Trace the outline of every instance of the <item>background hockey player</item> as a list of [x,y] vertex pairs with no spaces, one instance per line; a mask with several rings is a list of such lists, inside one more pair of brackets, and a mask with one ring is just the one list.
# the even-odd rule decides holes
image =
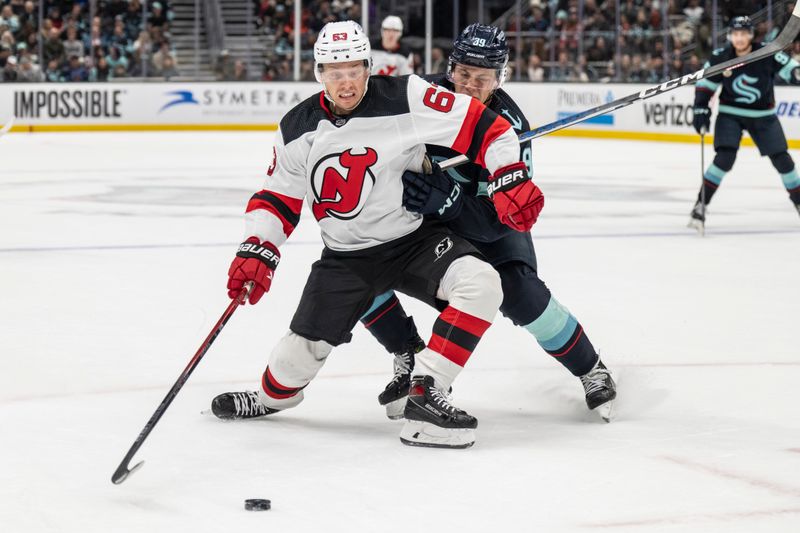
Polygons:
[[273,349],[258,392],[225,393],[213,399],[212,410],[219,418],[246,418],[270,414],[300,404],[304,389],[320,369],[334,346],[350,341],[352,329],[378,294],[394,288],[425,301],[443,300],[448,302],[432,329],[444,332],[443,344],[432,343],[418,355],[401,437],[405,444],[465,448],[473,443],[477,419],[453,406],[445,394],[494,317],[502,299],[499,277],[489,264],[477,258],[475,248],[437,221],[424,221],[422,216],[402,208],[403,171],[420,170],[426,142],[449,146],[485,166],[491,174],[490,184],[508,183],[494,190],[493,201],[502,222],[522,231],[530,230],[543,204],[542,194],[529,178],[519,157],[518,139],[507,121],[474,100],[431,85],[418,77],[369,77],[370,46],[359,24],[349,21],[326,24],[314,47],[316,76],[325,90],[293,108],[281,121],[265,188],[252,197],[247,208],[246,238],[229,269],[228,295],[236,297],[247,282],[255,282],[249,301],[255,304],[270,287],[280,256],[278,249],[297,225],[304,197],[319,224],[325,246],[320,260],[314,263],[288,332]]
[[381,23],[381,38],[372,41],[372,73],[378,75],[402,76],[413,74],[413,55],[410,49],[400,42],[403,31],[403,23],[399,16],[387,16]]
[[[774,79],[776,75],[789,83],[800,84],[799,64],[782,51],[772,57],[745,65],[725,75],[719,75],[699,81],[696,86],[693,125],[698,132],[709,131],[710,123],[709,101],[720,86],[719,111],[715,124],[714,133],[715,158],[704,174],[702,188],[691,214],[689,226],[701,229],[705,221],[706,207],[719,187],[724,176],[732,169],[741,140],[743,129],[748,131],[762,156],[768,156],[779,174],[795,208],[800,214],[800,180],[793,160],[789,154],[785,135],[775,112]],[[753,43],[753,25],[749,17],[741,16],[733,19],[729,29],[729,42],[724,47],[714,50],[705,67],[721,63],[735,57],[745,55],[764,46],[764,43]]]
[[[487,195],[488,172],[478,165],[470,163],[443,172],[437,168],[431,175],[409,171],[404,174],[404,205],[411,210],[444,222],[457,234],[469,240],[500,273],[505,297],[499,310],[516,324],[525,328],[534,336],[542,348],[582,381],[589,409],[601,407],[601,415],[608,420],[610,403],[616,395],[614,382],[579,322],[550,292],[538,275],[536,258],[530,232],[519,233],[498,221],[498,214]],[[433,83],[473,97],[509,120],[518,134],[529,129],[528,121],[510,96],[500,88],[504,80],[508,58],[508,49],[504,33],[494,26],[474,24],[466,28],[455,41],[446,75],[427,76]],[[394,292],[381,295],[361,320],[387,350],[395,354],[395,376],[378,399],[386,407],[389,418],[401,418],[415,353],[425,348],[412,319],[407,317]],[[426,150],[438,161],[458,155],[449,148],[429,145]],[[520,157],[527,165],[526,172],[532,176],[531,146],[529,142],[522,144]],[[432,342],[440,343],[437,333],[435,329]]]

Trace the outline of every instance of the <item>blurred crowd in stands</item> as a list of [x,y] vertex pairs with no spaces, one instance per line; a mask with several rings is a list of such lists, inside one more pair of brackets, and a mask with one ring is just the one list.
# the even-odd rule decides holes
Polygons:
[[[713,48],[712,0],[523,0],[522,17],[516,17],[513,10],[499,20],[509,36],[511,55],[508,80],[539,81],[603,81],[658,82],[700,69]],[[92,7],[88,0],[0,0],[0,69],[3,81],[102,81],[142,76],[169,79],[180,75],[170,26],[173,16],[168,0],[148,1],[144,7],[141,0],[97,0]],[[293,80],[294,0],[252,0],[254,33],[264,51],[263,66],[250,65],[256,72],[248,76],[248,63],[223,51],[213,62],[213,70],[218,80]],[[313,46],[317,33],[327,22],[350,19],[361,21],[361,1],[348,0],[303,0],[301,24],[301,80],[313,80]],[[715,0],[718,7],[717,45],[724,41],[724,26],[730,18],[744,14],[757,16],[756,40],[766,38],[773,27],[766,20],[766,0]],[[794,5],[785,1],[772,0],[772,19],[777,26],[785,23]],[[447,64],[447,47],[433,47],[432,71],[443,71]],[[425,73],[421,50],[413,47],[416,73]],[[791,55],[800,57],[800,43],[796,43]]]
[[[20,82],[102,81],[130,77],[155,76],[169,79],[180,74],[171,44],[170,21],[172,17],[168,0],[149,2],[145,13],[140,0],[100,0],[95,3],[96,12],[92,14],[88,0],[0,0],[0,69],[3,81]],[[40,8],[44,14],[40,20]]]

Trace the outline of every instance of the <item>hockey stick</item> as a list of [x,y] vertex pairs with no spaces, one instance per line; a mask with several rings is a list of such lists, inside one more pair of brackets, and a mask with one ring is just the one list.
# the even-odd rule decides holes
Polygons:
[[[782,50],[791,44],[800,31],[800,2],[797,2],[787,24],[776,38],[765,46],[742,57],[737,57],[706,69],[701,69],[693,73],[682,76],[643,90],[639,92],[564,118],[526,132],[519,136],[520,143],[540,137],[630,105],[638,101],[647,99],[686,85],[732,70],[772,55]],[[443,170],[468,162],[467,156],[460,155],[439,163],[439,167]]]
[[705,158],[705,138],[706,132],[705,128],[702,128],[700,134],[701,144],[701,184],[700,197],[702,218],[703,216],[702,225],[700,231],[700,235],[704,237],[705,231],[706,199],[705,188],[705,179],[704,175],[705,171],[705,166],[704,162]]
[[112,476],[111,481],[115,484],[120,484],[143,465],[145,461],[141,461],[129,469],[131,460],[153,429],[201,360],[237,308],[244,303],[252,288],[252,283],[248,283],[236,299],[232,300],[216,324],[160,404],[135,441]]

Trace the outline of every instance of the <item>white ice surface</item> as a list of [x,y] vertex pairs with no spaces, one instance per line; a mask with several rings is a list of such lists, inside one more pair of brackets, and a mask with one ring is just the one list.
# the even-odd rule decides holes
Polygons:
[[[146,466],[119,487],[110,484],[111,473],[228,302],[224,288],[228,264],[244,229],[241,216],[247,197],[261,186],[270,153],[270,134],[12,134],[0,140],[0,532],[483,531],[609,531],[800,532],[800,417],[796,416],[800,378],[800,221],[768,160],[745,148],[711,205],[705,239],[684,228],[700,181],[699,146],[546,138],[535,142],[536,178],[548,201],[534,232],[541,275],[558,298],[576,314],[620,381],[616,421],[606,426],[586,411],[579,382],[540,349],[528,333],[499,318],[455,384],[455,402],[480,418],[476,446],[464,451],[407,448],[398,442],[400,423],[387,420],[375,399],[390,375],[391,361],[363,328],[356,329],[353,342],[336,350],[306,393],[306,401],[294,410],[250,423],[225,423],[200,414],[217,392],[256,387],[271,346],[286,331],[311,263],[321,250],[316,224],[308,214],[285,247],[273,289],[257,307],[241,307],[138,454]],[[405,299],[424,337],[429,334],[434,312]],[[270,498],[274,509],[264,514],[243,511],[244,498]]]

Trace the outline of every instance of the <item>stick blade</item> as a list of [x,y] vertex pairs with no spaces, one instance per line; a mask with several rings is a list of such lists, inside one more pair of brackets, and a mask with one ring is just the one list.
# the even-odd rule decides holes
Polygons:
[[125,481],[127,478],[143,466],[144,462],[145,461],[141,461],[128,470],[127,464],[123,462],[117,469],[112,476],[111,480],[113,484],[118,485]]

